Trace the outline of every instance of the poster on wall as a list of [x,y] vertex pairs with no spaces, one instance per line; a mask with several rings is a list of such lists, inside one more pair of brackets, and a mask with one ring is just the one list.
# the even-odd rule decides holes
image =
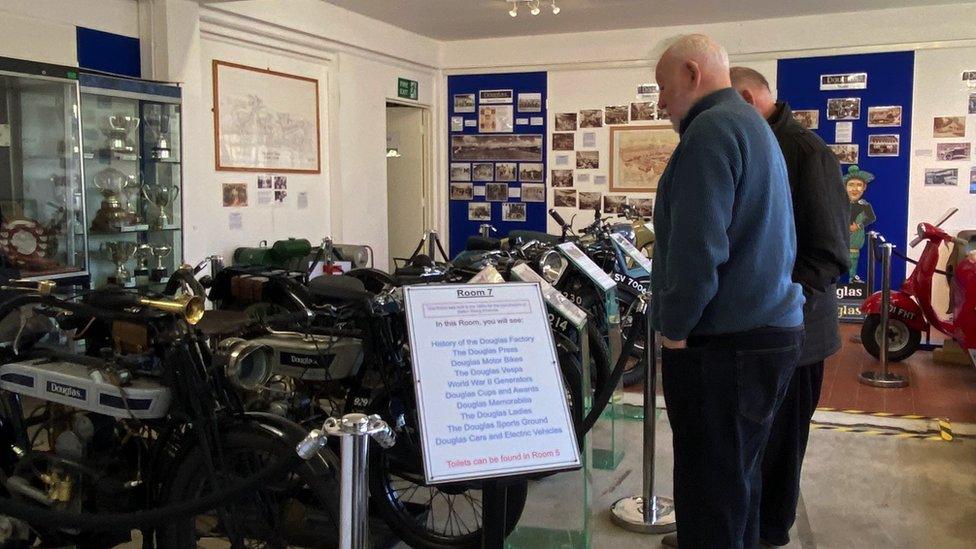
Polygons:
[[578,197],[578,208],[581,210],[594,210],[600,208],[602,209],[602,192],[579,192]]
[[613,127],[610,131],[610,191],[653,192],[657,190],[658,181],[678,143],[679,137],[671,126],[643,126]]
[[555,131],[561,132],[564,131],[577,131],[577,113],[557,113],[555,116]]
[[834,141],[837,143],[850,143],[853,139],[853,122],[837,122],[835,128],[835,137]]
[[212,65],[215,148],[215,169],[225,171],[276,171],[294,173],[321,173],[318,80],[269,70],[215,60]]
[[479,107],[479,112],[478,127],[480,133],[512,133],[514,128],[514,119],[513,107],[510,105],[489,105]]
[[623,213],[623,206],[627,205],[627,195],[604,195],[604,212],[609,214],[612,213]]
[[543,154],[543,136],[538,134],[526,134],[524,135],[469,135],[451,136],[451,159],[456,160],[488,160],[511,161],[541,161]]
[[518,112],[541,112],[542,108],[542,102],[541,93],[521,93],[517,95],[518,101]]
[[479,103],[483,105],[488,104],[511,104],[513,101],[513,90],[509,89],[498,89],[494,90],[479,90]]
[[526,204],[519,202],[514,202],[510,203],[502,204],[502,221],[522,222],[526,222]]
[[943,138],[964,137],[966,126],[966,116],[941,116],[939,117],[934,117],[933,126],[933,136],[936,138]]
[[819,120],[820,110],[796,110],[792,112],[793,118],[805,128],[814,130],[819,128]]
[[820,76],[820,90],[824,91],[831,90],[866,89],[868,75],[864,72],[857,73],[835,74],[825,74]]
[[653,199],[649,198],[632,198],[630,201],[630,205],[634,207],[638,215],[645,217],[651,217],[653,214]]
[[521,187],[521,199],[525,202],[545,202],[545,189],[543,184],[523,184]]
[[223,207],[244,207],[248,206],[247,183],[222,183],[223,199]]
[[573,151],[575,148],[575,133],[554,133],[552,136],[552,148],[556,151]]
[[579,128],[595,128],[603,126],[603,109],[590,109],[588,110],[581,110],[579,113]]
[[902,124],[902,106],[873,106],[868,108],[868,127],[900,127]]
[[828,99],[827,104],[827,116],[828,120],[860,120],[861,99],[857,97],[849,97],[847,98],[836,98]]
[[900,136],[897,134],[884,134],[880,135],[868,135],[868,157],[897,157],[900,152]]
[[450,163],[450,179],[453,181],[471,181],[471,164],[467,163]]
[[494,164],[489,162],[487,163],[473,163],[471,170],[471,180],[483,182],[492,181],[494,177]]
[[453,96],[454,110],[455,113],[475,113],[475,94],[456,94]]
[[938,143],[936,150],[936,159],[942,161],[969,161],[971,157],[971,143],[967,142],[956,142],[954,143]]
[[468,221],[491,221],[491,205],[484,202],[470,202],[468,205]]
[[554,189],[553,205],[556,207],[571,207],[575,208],[577,205],[577,191],[574,189],[560,189]]
[[630,121],[653,121],[656,117],[656,102],[646,101],[648,102],[632,102],[630,105]]
[[573,170],[553,169],[551,172],[551,185],[554,187],[573,187]]
[[471,200],[473,197],[473,185],[470,183],[456,183],[452,182],[450,185],[450,200]]
[[619,125],[626,124],[630,121],[628,117],[629,111],[628,106],[609,106],[605,107],[605,113],[604,120],[606,125]]
[[488,183],[486,186],[486,200],[490,202],[507,202],[509,195],[507,183]]
[[924,184],[927,186],[954,186],[958,184],[958,168],[950,168],[948,169],[925,169],[924,176]]
[[518,165],[514,163],[497,163],[495,166],[495,174],[494,179],[497,181],[515,181],[517,177],[517,173]]
[[542,182],[544,179],[544,169],[542,163],[523,163],[519,165],[519,174],[518,178],[520,181],[537,182]]
[[599,151],[577,151],[576,165],[577,169],[599,169]]

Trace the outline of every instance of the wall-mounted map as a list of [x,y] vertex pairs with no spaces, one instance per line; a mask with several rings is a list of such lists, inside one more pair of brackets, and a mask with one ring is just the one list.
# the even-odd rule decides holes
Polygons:
[[321,173],[318,80],[213,60],[213,80],[215,135],[215,162],[217,170],[238,171],[270,171],[300,173]]
[[624,191],[635,192],[653,192],[657,190],[658,181],[679,141],[679,137],[670,125],[634,126],[610,127],[610,190],[614,192]]

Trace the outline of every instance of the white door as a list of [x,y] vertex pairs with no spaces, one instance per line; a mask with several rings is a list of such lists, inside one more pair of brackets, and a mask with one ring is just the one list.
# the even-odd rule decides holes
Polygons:
[[388,236],[391,272],[395,265],[394,258],[408,258],[421,239],[426,226],[426,151],[425,126],[427,118],[425,108],[387,104],[387,178],[388,200]]

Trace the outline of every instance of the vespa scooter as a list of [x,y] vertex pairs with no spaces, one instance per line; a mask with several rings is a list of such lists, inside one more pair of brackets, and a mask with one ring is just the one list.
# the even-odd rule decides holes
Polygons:
[[[947,233],[939,227],[957,212],[958,208],[951,208],[936,224],[922,223],[917,227],[918,236],[909,243],[913,248],[923,241],[928,241],[917,262],[914,270],[897,291],[892,291],[890,298],[888,330],[888,356],[890,361],[901,361],[906,359],[918,349],[922,333],[929,333],[932,327],[954,339],[976,359],[976,252],[968,254],[956,267],[952,281],[952,292],[954,309],[952,318],[942,319],[932,306],[932,286],[938,263],[941,244],[958,242],[965,246],[969,244]],[[880,355],[881,335],[880,331],[881,295],[880,290],[868,297],[860,308],[867,316],[861,330],[861,338],[864,348],[877,359]]]

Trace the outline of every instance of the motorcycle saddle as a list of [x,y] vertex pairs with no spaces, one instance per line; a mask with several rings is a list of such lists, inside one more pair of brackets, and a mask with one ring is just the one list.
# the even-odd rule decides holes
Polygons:
[[362,281],[356,278],[348,276],[337,276],[331,275],[317,277],[308,282],[308,291],[312,296],[326,300],[350,303],[355,302],[365,302],[373,296],[366,289]]
[[508,237],[510,241],[517,241],[524,243],[534,240],[547,245],[554,245],[558,244],[562,241],[559,236],[549,234],[544,232],[527,230],[514,230],[509,233]]
[[483,237],[479,235],[475,235],[473,236],[469,236],[466,242],[465,249],[469,251],[484,251],[499,250],[501,247],[501,240],[496,238],[488,237]]

